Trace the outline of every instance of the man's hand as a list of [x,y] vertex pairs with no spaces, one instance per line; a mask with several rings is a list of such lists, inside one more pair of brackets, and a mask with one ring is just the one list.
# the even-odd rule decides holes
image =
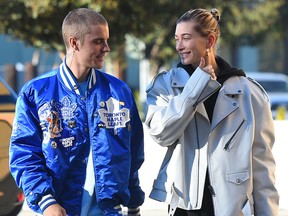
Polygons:
[[217,79],[217,77],[212,66],[213,65],[207,64],[209,65],[205,66],[205,59],[202,57],[200,61],[199,68],[201,69],[205,72],[209,74],[210,74],[211,78],[215,80]]
[[64,208],[63,208],[58,204],[53,204],[51,205],[44,210],[43,215],[46,216],[66,216],[66,212]]

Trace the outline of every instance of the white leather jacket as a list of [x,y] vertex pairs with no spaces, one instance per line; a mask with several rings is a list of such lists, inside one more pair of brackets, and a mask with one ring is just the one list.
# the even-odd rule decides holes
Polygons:
[[[275,185],[275,162],[271,151],[274,143],[274,129],[268,96],[261,86],[254,81],[244,76],[235,76],[228,79],[222,86],[199,68],[190,76],[183,68],[175,68],[168,72],[160,73],[150,84],[147,89],[147,100],[148,110],[145,123],[150,134],[156,142],[162,146],[168,148],[157,178],[154,183],[150,198],[160,201],[169,203],[172,216],[176,207],[192,210],[201,208],[206,171],[208,167],[215,214],[217,216],[259,215],[264,216],[273,216],[278,215],[278,207],[279,197]],[[212,123],[209,120],[203,102],[221,87],[215,104]]]

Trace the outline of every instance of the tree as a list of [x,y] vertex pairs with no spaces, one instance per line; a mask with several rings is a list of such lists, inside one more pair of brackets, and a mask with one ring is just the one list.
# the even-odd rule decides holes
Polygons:
[[239,46],[244,45],[257,45],[261,44],[270,32],[279,17],[279,10],[283,4],[283,0],[268,1],[270,0],[255,0],[253,1],[244,0],[240,1],[224,1],[221,7],[222,14],[222,18],[223,22],[221,22],[222,27],[223,42],[227,44],[228,43],[231,49],[230,52],[232,56],[232,64],[236,65],[236,58],[237,60],[236,52]]
[[[276,38],[277,41],[280,41],[281,46],[282,44],[283,52],[283,59],[279,60],[281,61],[281,71],[282,71],[288,75],[288,69],[287,71],[288,65],[288,22],[287,24],[288,16],[288,0],[283,0],[283,5],[279,8],[278,12],[277,10],[278,15],[277,19],[276,19],[274,24],[271,29],[272,34],[273,32],[273,37]],[[278,49],[277,52],[279,52]]]
[[161,12],[161,17],[157,17],[157,20],[155,28],[159,31],[153,31],[143,37],[139,37],[146,43],[146,57],[149,59],[153,59],[152,64],[152,73],[156,74],[161,66],[166,63],[169,59],[175,57],[174,38],[175,23],[178,17],[190,8],[205,8],[207,9],[216,7],[221,12],[221,19],[220,23],[222,35],[221,36],[221,40],[223,44],[230,45],[231,49],[231,55],[235,56],[232,60],[232,64],[236,64],[236,52],[239,46],[245,44],[254,45],[261,44],[279,17],[279,9],[283,4],[283,0],[268,1],[270,0],[254,0],[250,1],[246,0],[225,0],[195,1],[173,1],[173,0],[160,1],[166,3],[161,6],[160,3],[158,8],[152,7],[157,11],[163,11],[160,8],[165,8],[165,12]]
[[[90,7],[100,12],[107,18],[110,28],[110,48],[115,51],[110,55],[118,62],[118,67],[120,71],[124,72],[126,67],[124,47],[126,34],[132,35],[145,43],[146,47],[145,52],[145,57],[151,61],[152,74],[157,73],[160,67],[176,57],[176,53],[174,47],[174,36],[175,24],[178,17],[190,8],[211,8],[216,6],[222,14],[222,18],[221,25],[223,42],[232,43],[234,48],[243,43],[254,44],[261,42],[265,35],[278,17],[277,11],[283,3],[283,0],[277,0],[273,1],[265,0],[255,0],[251,1],[245,0],[204,0],[200,1],[150,0],[63,0],[55,0],[0,0],[0,33],[8,34],[25,41],[29,44],[46,49],[55,49],[59,51],[64,51],[61,33],[61,24],[64,17],[70,10],[80,7]],[[125,79],[124,75],[120,78]]]

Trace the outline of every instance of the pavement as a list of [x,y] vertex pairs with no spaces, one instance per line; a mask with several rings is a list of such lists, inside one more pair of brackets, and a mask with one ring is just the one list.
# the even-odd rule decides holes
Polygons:
[[[163,203],[153,200],[148,197],[154,180],[156,177],[163,158],[165,153],[165,148],[161,147],[154,142],[147,133],[144,126],[145,138],[145,161],[140,170],[139,171],[140,183],[142,188],[145,192],[146,196],[145,202],[141,208],[141,216],[167,216],[167,205]],[[273,150],[274,155],[277,166],[276,171],[276,186],[278,190],[280,195],[279,212],[279,216],[288,216],[288,176],[287,168],[288,160],[288,135],[287,131],[288,127],[288,120],[284,120],[280,121],[275,121],[275,138],[276,136],[275,144]],[[36,216],[25,204],[22,210],[18,216]]]

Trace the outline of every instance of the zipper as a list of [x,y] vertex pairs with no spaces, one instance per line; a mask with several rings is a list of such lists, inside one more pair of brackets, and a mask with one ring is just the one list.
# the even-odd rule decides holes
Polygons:
[[[197,192],[196,205],[195,207],[199,206],[198,205],[199,189],[200,173],[199,175],[200,170],[199,172],[200,162],[200,153],[201,152],[197,151],[198,155],[198,159],[197,163],[198,163],[197,169],[198,168],[197,172],[198,172],[197,187]],[[197,145],[198,149],[200,149],[199,144],[198,128],[197,120],[197,116],[195,116],[195,125],[197,137]]]
[[242,120],[242,121],[238,127],[235,132],[225,145],[224,148],[225,152],[226,150],[227,152],[232,141],[240,129],[243,124],[245,120]]
[[208,188],[212,196],[215,197],[216,195],[214,189],[210,184],[208,187]]

